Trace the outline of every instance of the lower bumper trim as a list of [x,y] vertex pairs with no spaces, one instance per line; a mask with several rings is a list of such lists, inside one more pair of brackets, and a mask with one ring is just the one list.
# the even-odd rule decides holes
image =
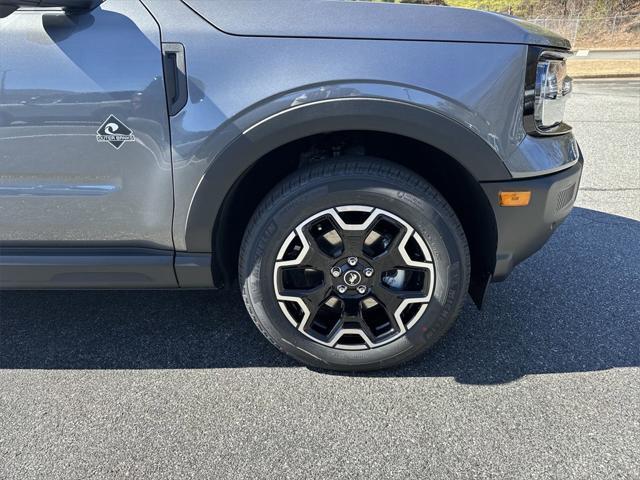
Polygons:
[[[583,160],[581,157],[575,165],[560,172],[545,176],[504,182],[493,182],[481,184],[492,205],[497,223],[498,241],[496,256],[496,265],[493,276],[493,281],[500,281],[505,279],[517,264],[521,262],[540,249],[571,211],[577,195],[583,167]],[[503,207],[499,205],[499,192],[512,190],[531,191],[531,203],[525,207]]]

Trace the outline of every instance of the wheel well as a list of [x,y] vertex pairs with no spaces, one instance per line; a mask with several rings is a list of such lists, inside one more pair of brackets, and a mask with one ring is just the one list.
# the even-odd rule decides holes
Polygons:
[[395,134],[367,131],[341,131],[307,137],[279,147],[260,158],[234,185],[226,197],[215,224],[213,243],[213,272],[217,284],[228,284],[235,281],[240,244],[248,222],[261,201],[277,183],[292,172],[313,162],[318,162],[343,155],[379,157],[395,162],[411,169],[431,183],[447,200],[460,220],[469,244],[472,264],[470,293],[479,306],[482,302],[485,288],[496,265],[497,229],[493,211],[480,185],[460,163],[440,150],[422,142]]

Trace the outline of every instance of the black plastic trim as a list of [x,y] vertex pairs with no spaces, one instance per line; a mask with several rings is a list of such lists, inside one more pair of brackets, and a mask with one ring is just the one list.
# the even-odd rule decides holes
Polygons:
[[186,68],[185,47],[180,43],[162,43],[163,65],[168,111],[170,116],[174,116],[182,110],[187,103],[188,95],[188,86]]
[[[577,195],[584,162],[581,154],[579,161],[575,165],[560,172],[540,177],[502,182],[488,182],[481,185],[491,203],[495,216],[498,232],[498,243],[496,255],[496,264],[492,281],[503,281],[518,264],[533,254],[543,246],[557,228],[570,213]],[[499,191],[531,191],[531,203],[525,207],[503,207],[499,205]],[[572,195],[559,205],[559,197],[572,187]]]
[[178,285],[174,271],[174,255],[172,251],[137,248],[99,248],[81,247],[67,248],[31,247],[3,247],[0,251],[0,289],[72,289],[177,288]]
[[18,9],[18,7],[14,5],[5,5],[1,3],[0,4],[0,18],[4,18],[9,16],[10,15]]
[[214,227],[224,201],[234,185],[252,165],[269,152],[290,142],[316,134],[352,130],[376,131],[401,135],[423,142],[446,153],[453,158],[478,181],[507,180],[513,178],[500,157],[482,138],[462,125],[434,111],[394,101],[358,98],[321,102],[290,110],[259,123],[236,138],[218,157],[213,160],[201,181],[190,205],[186,228],[186,247],[189,252],[211,253]]
[[175,269],[176,275],[180,288],[216,288],[212,274],[212,255],[207,253],[203,254],[184,252],[177,252],[175,258]]

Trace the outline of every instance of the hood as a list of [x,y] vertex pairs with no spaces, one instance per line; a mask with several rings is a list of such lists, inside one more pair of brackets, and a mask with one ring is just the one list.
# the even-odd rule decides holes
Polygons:
[[314,0],[183,0],[216,28],[228,34],[242,36],[365,39],[394,40],[442,41],[525,44],[570,49],[569,41],[547,30],[516,18],[494,13],[450,7],[407,4],[392,4],[348,1]]

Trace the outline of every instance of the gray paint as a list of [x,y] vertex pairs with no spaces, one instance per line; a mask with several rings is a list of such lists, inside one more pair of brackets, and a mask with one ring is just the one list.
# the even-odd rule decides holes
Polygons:
[[[143,0],[162,26],[163,41],[183,43],[187,52],[190,98],[184,110],[171,120],[176,199],[174,223],[174,240],[178,250],[187,250],[187,227],[194,193],[206,174],[216,178],[223,177],[216,160],[228,145],[251,127],[283,111],[303,104],[342,98],[381,98],[407,103],[439,113],[464,126],[470,134],[479,136],[504,160],[511,157],[525,138],[522,117],[522,108],[527,47],[519,44],[467,43],[465,31],[456,29],[458,42],[385,41],[367,40],[264,38],[228,35],[214,28],[206,21],[192,14],[191,10],[179,0]],[[530,154],[526,150],[518,157],[521,165]],[[384,6],[400,13],[404,7]],[[241,9],[251,2],[232,3]]]
[[576,162],[580,154],[577,142],[572,132],[554,137],[540,137],[526,136],[516,150],[504,160],[514,178],[524,178],[531,177],[533,172],[540,174],[547,174],[559,171]]
[[[186,246],[189,251],[208,251],[211,247],[211,240],[215,232],[214,217],[210,212],[219,210],[234,183],[252,163],[264,153],[302,137],[334,130],[348,130],[354,128],[376,132],[384,132],[413,138],[440,149],[454,158],[460,158],[463,166],[477,179],[498,180],[511,177],[495,151],[477,135],[469,131],[462,125],[434,111],[401,101],[377,98],[354,97],[334,99],[304,103],[288,109],[253,125],[218,155],[199,184],[188,213],[186,231]],[[209,152],[211,148],[206,145],[202,151]],[[213,138],[225,135],[224,130]]]
[[184,0],[220,30],[233,35],[320,38],[338,38],[423,40],[445,42],[453,41],[526,44],[570,48],[568,40],[538,26],[513,17],[494,13],[448,7],[416,5],[388,5],[377,3],[342,1],[278,0],[273,1],[253,0]]
[[[179,0],[109,0],[90,14],[67,17],[55,12],[18,12],[0,21],[0,240],[4,245],[77,245],[142,246],[196,253],[210,252],[211,228],[229,187],[258,158],[283,142],[335,128],[395,130],[436,145],[453,156],[482,183],[534,176],[565,168],[575,160],[572,135],[545,139],[527,136],[523,126],[523,103],[528,44],[567,48],[569,43],[536,27],[499,15],[422,6],[321,2],[189,1],[206,19]],[[162,76],[161,41],[184,44],[189,95],[185,108],[174,116],[168,117]],[[96,130],[111,112],[135,132],[136,143],[125,143],[119,151],[95,139]],[[187,257],[183,264],[189,278],[196,278],[206,266],[209,256]],[[395,119],[391,126],[381,126],[380,118]]]
[[[135,245],[172,249],[171,224],[173,201],[168,122],[161,65],[159,27],[141,3],[128,0],[110,0],[89,14],[67,17],[61,13],[36,11],[16,12],[0,21],[0,240],[5,244],[64,244],[68,242],[103,243],[115,245]],[[135,132],[136,141],[126,143],[119,149],[96,141],[96,131],[112,112]]]
[[[548,160],[539,157],[540,145],[548,144],[545,139],[527,138],[522,123],[522,103],[527,48],[521,44],[469,43],[478,39],[462,29],[454,29],[459,41],[455,43],[327,39],[259,38],[224,34],[196,16],[179,0],[144,0],[163,28],[163,41],[180,41],[187,49],[190,99],[185,109],[172,120],[176,199],[174,237],[178,251],[191,249],[187,231],[196,189],[206,174],[221,181],[220,190],[224,192],[224,166],[217,161],[231,142],[250,130],[253,125],[268,121],[278,122],[278,114],[303,104],[346,98],[387,99],[409,104],[439,113],[464,126],[470,134],[480,136],[519,175],[557,167],[565,160],[555,155]],[[280,25],[279,12],[286,17],[281,2],[243,2],[232,3],[189,3],[206,10],[210,21],[224,24],[234,12],[245,14],[246,25],[265,23]],[[406,6],[367,5],[352,8],[377,9],[402,16]],[[307,8],[343,8],[341,3],[307,2]],[[413,12],[451,11],[412,6]],[[484,28],[485,41],[500,34]],[[247,8],[260,8],[261,15],[248,15]],[[501,17],[489,15],[490,21],[512,22]],[[374,22],[374,31],[383,27],[385,22]],[[478,157],[478,171],[487,167]],[[480,176],[478,180],[498,180]],[[199,242],[197,252],[204,246]],[[502,179],[511,177],[507,172]]]

